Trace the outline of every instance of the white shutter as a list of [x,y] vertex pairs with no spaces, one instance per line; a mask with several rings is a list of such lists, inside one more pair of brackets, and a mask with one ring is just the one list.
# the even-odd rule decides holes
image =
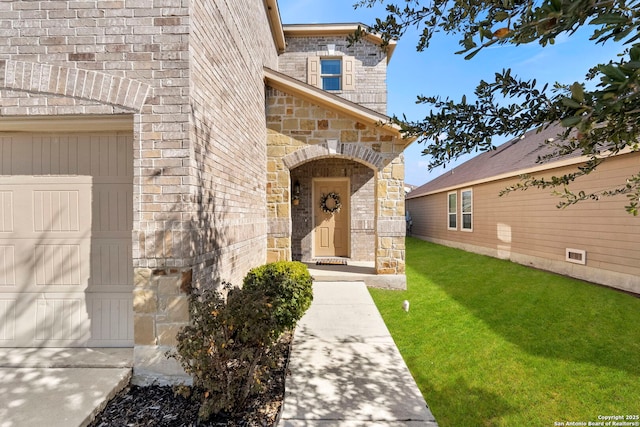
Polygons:
[[311,56],[313,57],[308,57],[307,76],[307,84],[320,88],[322,88],[321,79],[320,58],[316,56]]
[[355,90],[355,58],[351,56],[344,56],[342,59],[342,90],[347,91],[351,91]]

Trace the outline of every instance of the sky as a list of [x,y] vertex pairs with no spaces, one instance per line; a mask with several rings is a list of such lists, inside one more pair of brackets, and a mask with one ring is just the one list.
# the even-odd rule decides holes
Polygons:
[[[584,76],[592,66],[614,59],[622,49],[616,44],[596,45],[588,39],[594,29],[587,29],[569,37],[558,38],[555,44],[543,48],[536,44],[492,47],[482,51],[470,60],[464,60],[462,55],[453,54],[460,49],[457,36],[438,35],[424,52],[417,52],[415,48],[418,40],[417,32],[411,31],[399,40],[387,70],[388,115],[406,116],[410,120],[418,120],[429,114],[429,106],[415,104],[416,95],[449,97],[458,102],[464,93],[471,102],[474,89],[481,80],[492,81],[495,73],[505,68],[512,68],[512,74],[525,79],[536,78],[539,86],[556,83],[570,84],[576,81],[584,81]],[[376,17],[386,17],[384,7],[354,9],[355,0],[277,0],[283,24],[316,23],[373,23]],[[477,154],[473,153],[441,168],[428,171],[429,158],[421,154],[426,146],[414,142],[405,151],[405,182],[414,185],[422,185]],[[495,139],[494,144],[498,145],[506,140]]]

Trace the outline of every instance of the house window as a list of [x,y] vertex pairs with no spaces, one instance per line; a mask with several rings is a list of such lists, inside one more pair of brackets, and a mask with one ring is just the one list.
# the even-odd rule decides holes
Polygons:
[[342,61],[339,59],[320,59],[320,66],[322,86],[322,90],[340,90],[342,86],[341,84],[342,74]]
[[452,192],[448,194],[448,230],[457,230],[457,192]]
[[473,222],[472,217],[473,214],[472,209],[472,190],[468,189],[461,192],[461,203],[462,225],[462,231],[472,231],[473,227],[472,226]]
[[318,88],[329,91],[348,91],[355,90],[355,58],[350,56],[330,57],[325,57],[313,56],[308,58],[307,77],[307,83]]

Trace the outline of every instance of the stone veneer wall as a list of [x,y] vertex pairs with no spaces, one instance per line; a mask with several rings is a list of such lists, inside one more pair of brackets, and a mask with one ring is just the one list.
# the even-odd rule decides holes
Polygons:
[[355,76],[355,91],[330,91],[333,93],[346,99],[386,115],[387,105],[387,88],[386,84],[387,64],[387,55],[378,46],[366,40],[349,47],[344,36],[300,37],[287,36],[287,51],[281,55],[278,70],[283,73],[307,83],[307,57],[312,56],[328,56],[327,44],[336,44],[334,56],[354,56],[356,61]]
[[[292,235],[291,173],[296,174],[296,168],[313,161],[320,170],[331,165],[336,165],[336,159],[344,159],[360,163],[373,170],[375,199],[372,210],[375,214],[375,224],[371,231],[377,272],[381,274],[405,274],[405,253],[404,238],[406,230],[404,214],[404,158],[402,153],[404,141],[378,127],[367,125],[269,87],[267,93],[268,158],[267,167],[267,202],[269,223],[268,256],[269,261],[291,259]],[[328,139],[338,141],[335,154],[327,144]],[[331,168],[331,173],[340,172]]]
[[222,279],[237,283],[249,268],[265,262],[266,229],[265,188],[266,165],[263,66],[277,68],[277,56],[262,0],[220,1],[161,0],[59,1],[0,1],[0,116],[126,114],[134,116],[134,219],[132,245],[134,272],[134,374],[140,378],[181,375],[181,371],[164,360],[164,350],[175,344],[175,331],[188,321],[185,290],[193,284],[203,286]]

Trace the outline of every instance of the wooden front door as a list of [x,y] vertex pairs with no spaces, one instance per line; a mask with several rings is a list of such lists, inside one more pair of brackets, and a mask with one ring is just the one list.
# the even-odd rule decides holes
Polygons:
[[[315,226],[314,231],[314,257],[349,257],[349,183],[348,179],[318,179],[314,181],[314,222]],[[330,213],[323,211],[321,201],[323,196],[333,193],[337,195],[341,204],[340,210],[336,212]],[[326,201],[326,206],[331,209],[335,206],[335,198],[329,197]]]

